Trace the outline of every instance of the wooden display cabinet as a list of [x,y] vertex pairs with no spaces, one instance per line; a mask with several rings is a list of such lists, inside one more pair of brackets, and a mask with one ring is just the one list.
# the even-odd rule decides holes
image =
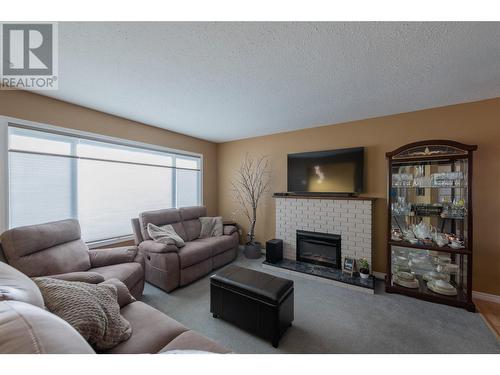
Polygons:
[[388,193],[387,264],[386,291],[390,293],[398,293],[425,300],[465,308],[470,311],[476,311],[472,299],[473,212],[472,207],[472,189],[473,153],[478,147],[447,140],[432,140],[413,143],[406,145],[386,154],[388,162]]

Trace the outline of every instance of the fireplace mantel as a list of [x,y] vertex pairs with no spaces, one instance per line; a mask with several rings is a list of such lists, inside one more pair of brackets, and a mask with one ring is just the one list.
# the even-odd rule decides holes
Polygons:
[[379,198],[374,197],[354,196],[350,196],[344,195],[346,196],[331,194],[308,194],[306,193],[300,194],[278,193],[274,193],[272,198],[296,199],[312,199],[335,200],[353,200],[370,201],[374,201]]

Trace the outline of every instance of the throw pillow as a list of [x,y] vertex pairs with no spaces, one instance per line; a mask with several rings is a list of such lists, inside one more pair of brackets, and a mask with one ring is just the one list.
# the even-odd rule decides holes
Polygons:
[[181,247],[185,246],[185,242],[175,231],[172,225],[166,225],[159,227],[151,223],[147,223],[147,230],[149,235],[154,241],[162,243],[168,245],[174,245],[180,248]]
[[201,223],[201,229],[199,238],[204,238],[220,236],[223,234],[223,220],[221,216],[216,217],[200,217],[199,219]]
[[126,340],[131,336],[132,330],[130,323],[120,315],[120,307],[117,301],[117,291],[116,286],[109,284],[93,284],[55,279],[44,277],[39,277],[33,279],[38,286],[43,296],[47,309],[70,324],[98,351],[104,351],[112,348],[121,342]]
[[212,232],[212,237],[216,237],[224,235],[223,234],[223,218],[220,216],[216,217],[214,217],[214,226]]

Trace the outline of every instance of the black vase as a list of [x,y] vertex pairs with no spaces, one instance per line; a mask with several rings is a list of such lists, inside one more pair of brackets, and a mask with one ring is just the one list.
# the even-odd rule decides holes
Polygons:
[[261,243],[259,242],[250,242],[245,245],[244,252],[245,257],[249,259],[258,259],[262,256],[261,249]]

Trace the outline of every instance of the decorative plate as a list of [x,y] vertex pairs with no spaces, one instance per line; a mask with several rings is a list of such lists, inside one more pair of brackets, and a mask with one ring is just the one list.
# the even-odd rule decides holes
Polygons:
[[413,281],[415,278],[415,276],[409,272],[399,271],[396,275],[399,279],[409,281]]
[[445,280],[447,277],[447,275],[435,271],[431,271],[431,272],[426,273],[423,275],[423,279],[426,281],[437,280]]
[[414,289],[419,288],[419,283],[417,279],[411,280],[412,281],[407,280],[404,280],[399,278],[395,275],[393,280],[394,282],[394,283],[407,288],[410,288]]
[[[457,289],[447,282],[442,280],[432,280],[427,283],[427,287],[432,291],[439,294],[451,296],[457,295]],[[439,285],[437,284],[439,281]]]

